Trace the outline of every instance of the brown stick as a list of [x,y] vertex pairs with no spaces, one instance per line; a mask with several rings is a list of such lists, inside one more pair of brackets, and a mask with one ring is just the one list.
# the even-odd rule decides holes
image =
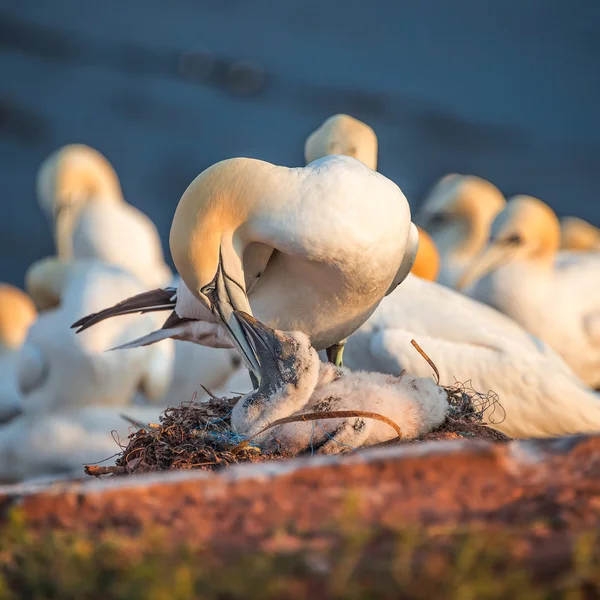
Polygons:
[[437,378],[436,382],[438,386],[440,382],[440,375],[438,370],[435,364],[414,339],[412,338],[411,343],[432,368]]
[[380,414],[371,412],[354,410],[348,410],[346,411],[332,411],[309,413],[298,415],[294,415],[276,420],[265,427],[260,431],[246,440],[245,440],[232,449],[232,453],[237,453],[247,446],[254,439],[270,428],[279,425],[294,422],[303,422],[324,419],[359,417],[375,419],[384,422],[392,427],[398,435],[398,439],[402,439],[402,432],[399,426],[390,419]]
[[128,471],[125,466],[107,466],[87,465],[83,468],[86,474],[92,476],[97,477],[108,474],[124,474]]

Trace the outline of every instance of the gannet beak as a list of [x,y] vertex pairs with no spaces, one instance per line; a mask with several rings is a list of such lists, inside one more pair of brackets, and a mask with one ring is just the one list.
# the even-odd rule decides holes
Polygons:
[[509,261],[513,253],[511,248],[500,244],[492,243],[478,258],[474,259],[461,276],[457,284],[457,290],[463,290],[473,283],[502,265]]
[[54,236],[57,253],[60,258],[72,258],[73,251],[71,238],[74,224],[74,219],[75,215],[72,206],[68,204],[63,204],[56,208],[53,214],[54,226]]
[[213,312],[220,320],[234,345],[241,355],[247,368],[252,372],[260,383],[261,376],[259,362],[255,350],[247,338],[247,334],[241,325],[236,314],[237,309],[250,314],[251,310],[245,291],[234,282],[226,278],[223,273],[222,265],[220,264],[214,279],[211,283],[205,286],[200,290],[209,300]]
[[252,316],[242,311],[236,311],[235,315],[249,341],[253,348],[255,355],[258,359],[261,366],[262,366],[265,358],[275,356],[274,350],[278,340],[274,330],[265,325]]
[[281,365],[281,358],[284,353],[282,341],[279,337],[277,332],[259,321],[245,312],[237,311],[236,316],[238,320],[253,348],[260,364],[261,376],[261,387],[264,389],[276,389],[282,384]]

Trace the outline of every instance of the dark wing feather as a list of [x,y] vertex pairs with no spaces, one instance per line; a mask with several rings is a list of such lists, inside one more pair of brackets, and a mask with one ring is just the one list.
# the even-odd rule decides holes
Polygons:
[[116,316],[137,313],[143,313],[167,310],[173,310],[176,303],[174,297],[176,293],[176,288],[166,288],[164,289],[157,289],[142,293],[122,301],[111,307],[84,317],[73,324],[70,328],[77,328],[76,334],[106,319]]

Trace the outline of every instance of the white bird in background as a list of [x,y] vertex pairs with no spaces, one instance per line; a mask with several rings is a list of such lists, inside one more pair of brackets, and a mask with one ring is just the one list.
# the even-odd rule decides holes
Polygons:
[[[108,265],[102,270],[102,264],[95,261],[82,261],[71,263],[53,258],[48,258],[33,264],[26,277],[27,286],[38,307],[59,309],[41,315],[42,324],[38,336],[48,335],[48,329],[58,328],[56,342],[45,340],[44,344],[64,342],[65,352],[74,354],[80,360],[96,360],[95,354],[113,347],[97,340],[92,349],[87,341],[97,339],[101,332],[89,332],[90,336],[85,343],[76,339],[73,332],[61,329],[70,326],[73,320],[92,307],[89,300],[96,306],[107,298],[121,298],[132,291],[128,277],[119,269],[115,270]],[[225,385],[230,377],[238,370],[241,362],[238,353],[233,350],[216,350],[166,339],[146,355],[148,376],[143,378],[141,384],[142,398],[149,399],[155,404],[172,406],[191,399],[195,392],[199,399],[207,398],[202,385],[210,389],[217,389]],[[144,323],[136,322],[132,329],[131,318],[111,323],[109,330],[121,341],[134,334],[154,328],[160,323],[160,316],[149,314]],[[112,361],[120,362],[119,353],[110,353]],[[43,386],[39,389],[40,401],[48,391]],[[123,277],[130,287],[118,288]],[[69,294],[71,299],[61,303],[61,298]],[[94,295],[87,289],[85,285],[93,285]],[[80,285],[74,287],[73,278],[80,280]],[[85,376],[82,371],[81,385],[85,385]],[[123,395],[118,395],[116,402],[122,402]],[[98,385],[94,380],[88,380],[89,385]],[[101,364],[106,358],[96,358]],[[128,352],[123,360],[128,361]]]
[[423,202],[415,218],[415,222],[431,236],[441,255],[441,265],[438,282],[454,289],[463,272],[487,244],[491,225],[495,217],[505,207],[505,199],[501,192],[491,183],[478,177],[452,174],[443,178],[437,183]]
[[[321,362],[308,337],[304,333],[275,331],[246,314],[238,313],[238,318],[255,350],[261,369],[261,382],[259,388],[239,400],[232,411],[231,420],[232,428],[240,434],[251,436],[258,434],[268,425],[282,418],[308,413],[347,410],[373,412],[388,418],[400,428],[403,439],[414,439],[429,432],[444,422],[449,407],[445,390],[435,384],[431,378],[417,378],[409,376],[393,377],[379,373],[354,372]],[[269,449],[280,447],[285,451],[295,454],[308,450],[323,454],[341,453],[387,441],[397,437],[398,433],[389,423],[358,416],[305,422],[294,422],[276,426],[260,435],[256,441]]]
[[127,406],[93,406],[70,410],[59,409],[48,413],[26,412],[0,427],[0,483],[10,483],[38,477],[50,477],[61,476],[80,477],[83,473],[83,465],[100,463],[104,466],[114,465],[119,448],[116,441],[126,442],[128,434],[135,429],[121,414],[145,423],[157,423],[160,411],[158,407]]
[[391,292],[408,274],[415,258],[418,240],[416,228],[411,224],[408,202],[396,185],[357,160],[342,156],[332,156],[315,161],[303,168],[287,168],[252,159],[237,158],[220,162],[201,173],[187,189],[177,207],[171,230],[170,241],[173,258],[183,281],[177,292],[158,290],[131,299],[74,324],[82,329],[111,316],[151,310],[175,309],[161,330],[126,346],[151,343],[165,337],[188,339],[208,345],[228,344],[220,325],[226,328],[248,367],[259,377],[258,363],[233,310],[241,310],[280,330],[300,330],[307,334],[317,349],[329,348],[331,360],[340,363],[344,339],[368,318],[386,293]]
[[0,284],[0,423],[9,420],[21,412],[21,397],[18,390],[16,373],[17,357],[29,328],[36,318],[37,314],[33,303],[29,297],[19,289],[9,284]]
[[139,334],[156,324],[156,317],[148,314],[144,319],[126,318],[120,322],[104,323],[101,327],[77,337],[69,327],[73,318],[95,309],[108,298],[115,300],[139,291],[141,285],[134,276],[117,267],[91,261],[64,265],[62,277],[65,286],[61,293],[60,307],[41,314],[30,330],[20,352],[18,362],[18,380],[25,408],[36,412],[96,405],[127,405],[139,394],[145,399],[158,400],[166,394],[170,380],[173,358],[173,346],[158,346],[152,349],[137,349],[122,353],[104,351],[121,343],[133,335]]
[[54,234],[58,257],[62,259],[97,260],[119,266],[133,273],[145,286],[163,286],[171,281],[172,273],[165,263],[159,236],[155,226],[147,216],[136,208],[125,202],[117,175],[107,159],[97,151],[85,145],[74,144],[66,146],[56,151],[47,158],[38,171],[37,190],[38,200],[41,208],[54,223]]
[[350,116],[343,114],[338,114],[329,118],[306,139],[304,151],[305,159],[307,164],[323,157],[333,155],[344,155],[353,157],[361,161],[374,171],[377,171],[378,145],[377,136],[370,126]]
[[594,226],[582,219],[575,217],[564,217],[560,219],[561,235],[561,249],[568,251],[596,252],[600,251],[600,229]]
[[[384,299],[370,319],[349,338],[345,354],[347,367],[358,369],[372,370],[397,375],[404,369],[415,376],[425,376],[431,373],[430,367],[410,344],[415,339],[437,366],[444,384],[451,385],[456,381],[470,382],[475,390],[485,393],[491,390],[498,394],[501,407],[490,407],[485,416],[491,426],[513,437],[542,437],[600,431],[600,396],[587,387],[555,352],[512,320],[496,310],[450,289],[411,274],[395,293]],[[435,258],[435,253],[424,249],[425,237],[420,244],[419,253],[424,252]]]
[[529,196],[516,196],[508,202],[506,209],[496,217],[492,227],[490,243],[476,261],[472,263],[460,282],[469,295],[503,312],[554,349],[586,383],[593,387],[600,387],[600,286],[596,283],[600,269],[600,253],[565,253],[557,258],[560,241],[559,221],[552,209],[540,200]]

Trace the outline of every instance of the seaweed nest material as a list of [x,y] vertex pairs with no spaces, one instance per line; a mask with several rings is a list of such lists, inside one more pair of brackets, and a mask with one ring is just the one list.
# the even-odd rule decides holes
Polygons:
[[[230,424],[230,414],[240,396],[229,398],[211,398],[208,402],[197,403],[192,400],[174,408],[167,408],[161,416],[159,424],[136,424],[139,428],[129,436],[128,444],[124,446],[115,466],[104,467],[95,465],[85,466],[87,475],[97,476],[109,474],[122,475],[181,469],[217,470],[239,462],[254,462],[292,457],[284,452],[262,453],[260,448],[234,432]],[[483,421],[484,411],[494,405],[493,413],[502,412],[496,395],[492,392],[485,394],[477,393],[468,383],[445,387],[451,409],[443,426],[417,440],[402,440],[398,427],[391,423],[400,435],[383,445],[461,438],[481,438],[496,442],[503,442],[511,439],[500,432],[486,426]],[[317,413],[284,419],[278,422],[359,416],[389,421],[384,416],[358,411],[346,411],[342,413]]]

